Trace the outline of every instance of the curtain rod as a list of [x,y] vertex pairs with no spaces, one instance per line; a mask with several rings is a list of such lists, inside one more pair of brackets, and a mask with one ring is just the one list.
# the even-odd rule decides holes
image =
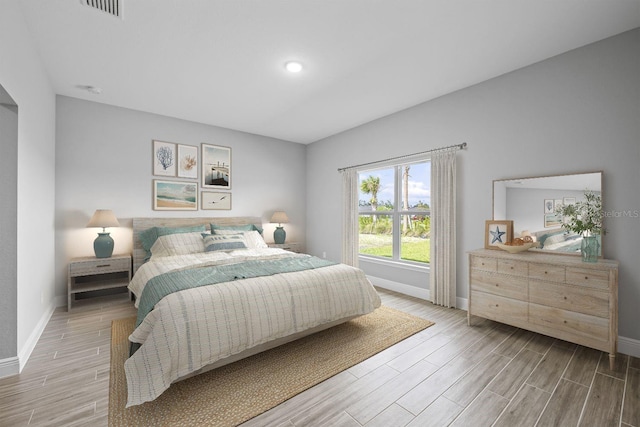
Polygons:
[[449,150],[447,149],[457,148],[461,150],[467,147],[467,142],[462,142],[464,143],[434,149],[412,154],[405,155],[372,162],[365,163],[346,167],[338,168],[338,172],[342,172],[345,170],[365,166],[372,165],[383,162],[398,160],[423,154],[431,153],[436,151]]

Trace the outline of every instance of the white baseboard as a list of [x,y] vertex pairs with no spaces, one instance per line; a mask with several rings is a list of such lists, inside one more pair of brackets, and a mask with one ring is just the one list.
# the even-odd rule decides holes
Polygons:
[[19,361],[18,357],[12,357],[4,359],[0,359],[0,378],[2,378],[18,374],[20,371]]
[[19,371],[14,373],[16,374],[20,373],[26,364],[31,354],[51,317],[55,309],[58,302],[55,298],[49,305],[41,317],[38,323],[30,335],[27,341],[18,354],[19,366]]
[[431,301],[430,296],[430,292],[429,290],[385,279],[367,275],[367,277],[371,282],[374,286],[404,294],[410,296],[429,301]]
[[640,358],[640,340],[637,340],[620,336],[618,338],[618,352],[635,357]]

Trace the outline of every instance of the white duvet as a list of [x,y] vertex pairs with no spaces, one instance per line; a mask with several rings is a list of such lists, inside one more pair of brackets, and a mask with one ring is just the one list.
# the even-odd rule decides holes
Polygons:
[[[315,269],[233,281],[176,292],[163,298],[129,337],[131,341],[142,345],[125,363],[128,391],[127,407],[155,399],[176,380],[219,360],[273,340],[291,335],[330,322],[371,312],[380,306],[380,298],[362,271],[343,264]],[[306,256],[272,248],[233,251],[229,253],[219,252],[174,256],[149,261],[137,271],[128,288],[139,298],[148,280],[159,274],[196,265],[236,263],[248,259],[263,259],[291,256]]]

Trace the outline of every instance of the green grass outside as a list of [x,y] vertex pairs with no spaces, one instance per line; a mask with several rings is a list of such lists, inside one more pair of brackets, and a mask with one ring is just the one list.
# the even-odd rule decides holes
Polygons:
[[[378,256],[392,258],[392,249],[391,236],[382,235],[360,234],[360,253],[374,256]],[[404,238],[401,248],[401,259],[425,263],[430,263],[430,240],[419,238]]]

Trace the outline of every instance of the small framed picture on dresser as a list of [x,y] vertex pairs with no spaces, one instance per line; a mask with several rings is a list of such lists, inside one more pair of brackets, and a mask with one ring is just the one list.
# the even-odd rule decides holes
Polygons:
[[503,244],[511,241],[513,237],[513,220],[487,220],[485,226],[485,243],[484,247],[488,249],[499,249],[498,244]]

